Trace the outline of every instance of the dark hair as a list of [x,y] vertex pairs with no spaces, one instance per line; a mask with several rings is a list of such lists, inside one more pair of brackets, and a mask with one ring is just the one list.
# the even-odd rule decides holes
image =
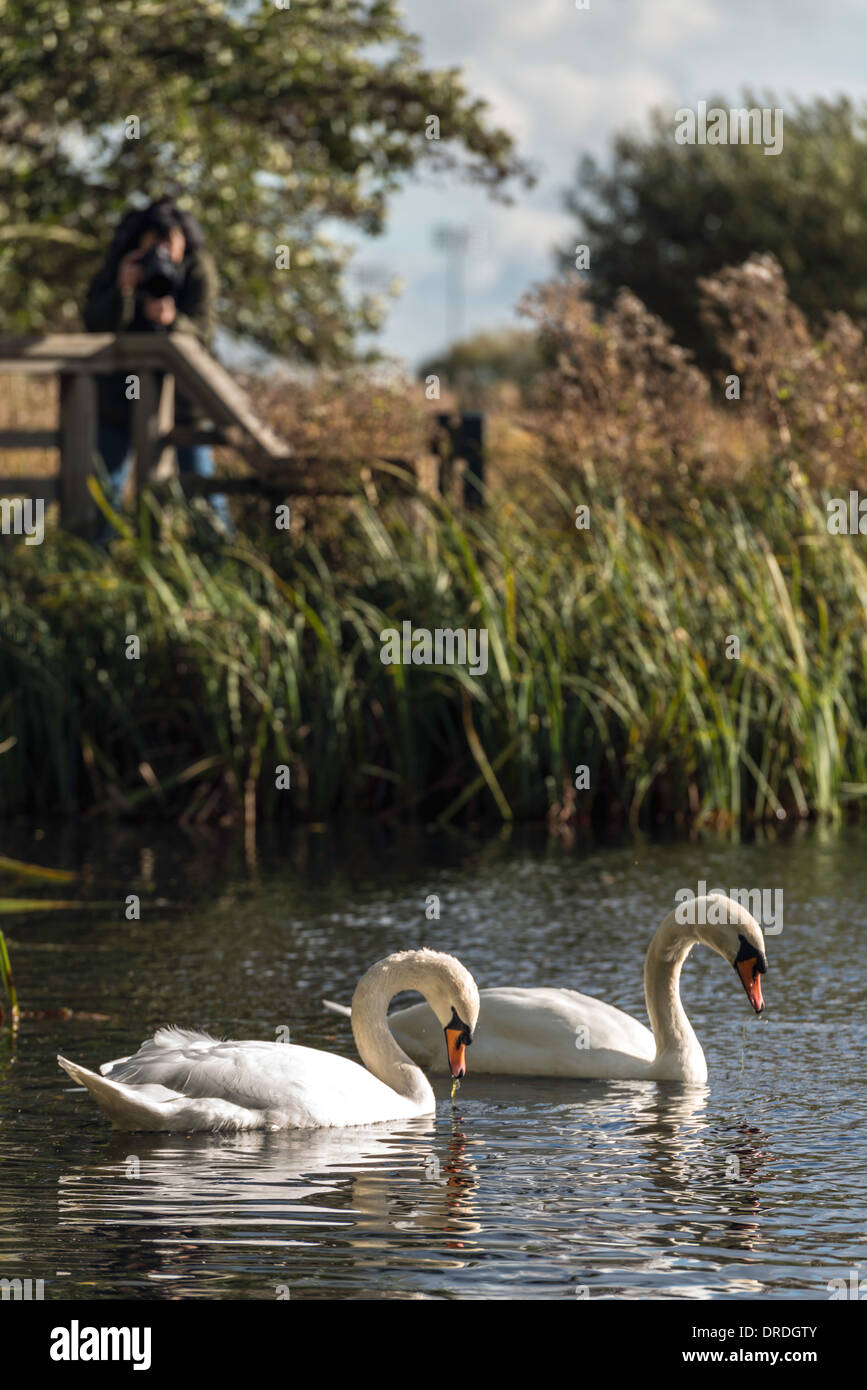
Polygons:
[[115,272],[122,258],[130,251],[136,248],[146,231],[155,231],[160,240],[167,239],[173,227],[179,227],[183,232],[188,252],[196,252],[204,248],[204,237],[198,222],[192,214],[181,210],[168,198],[162,198],[143,208],[131,209],[126,212],[117,227],[107,258],[107,267],[111,272]]

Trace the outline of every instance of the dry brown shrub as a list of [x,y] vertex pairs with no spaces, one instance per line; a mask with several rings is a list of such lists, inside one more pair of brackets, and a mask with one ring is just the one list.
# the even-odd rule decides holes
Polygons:
[[642,514],[685,505],[700,489],[759,503],[769,484],[796,471],[816,488],[853,483],[863,475],[867,405],[867,352],[863,333],[844,313],[830,316],[824,333],[815,337],[801,312],[789,301],[783,272],[772,256],[757,256],[700,281],[705,321],[713,327],[721,353],[740,378],[740,399],[726,399],[726,371],[709,381],[671,337],[670,330],[627,291],[621,291],[612,311],[597,319],[577,280],[549,282],[524,299],[521,309],[538,324],[551,366],[538,381],[523,423],[541,439],[544,460],[562,479],[587,473],[604,478],[626,493]]
[[651,499],[664,486],[669,488],[672,475],[699,480],[716,454],[707,447],[717,433],[708,405],[709,385],[686,351],[673,342],[671,330],[627,290],[621,291],[613,309],[598,322],[579,282],[554,281],[523,299],[520,309],[537,323],[551,368],[540,376],[531,395],[527,422],[543,440],[546,460],[560,473],[587,471],[614,479],[638,501]]
[[427,447],[429,417],[422,385],[406,380],[383,381],[367,370],[336,375],[324,374],[308,380],[282,379],[276,376],[247,379],[244,384],[257,411],[300,457],[333,457],[361,463],[378,458],[413,458]]
[[865,456],[864,425],[867,408],[867,357],[863,332],[843,312],[829,315],[823,336],[815,339],[803,314],[789,301],[783,270],[773,256],[761,255],[698,282],[702,292],[704,321],[713,328],[718,342],[742,380],[742,401],[750,413],[774,432],[783,450],[797,458],[800,469],[815,486],[853,482],[863,475]]

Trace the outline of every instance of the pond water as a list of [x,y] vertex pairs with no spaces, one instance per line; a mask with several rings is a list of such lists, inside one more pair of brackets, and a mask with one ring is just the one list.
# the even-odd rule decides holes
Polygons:
[[[524,831],[485,839],[302,832],[265,848],[251,866],[236,843],[161,830],[110,831],[46,825],[5,835],[4,853],[81,872],[73,888],[22,886],[21,896],[81,897],[81,910],[3,918],[23,1008],[104,1012],[108,1020],[25,1020],[13,1056],[0,1050],[0,1277],[42,1279],[50,1298],[828,1298],[829,1279],[867,1278],[865,1042],[867,831],[822,829],[735,845],[717,839],[586,847]],[[641,975],[648,940],[680,888],[761,887],[784,891],[783,931],[767,938],[766,1015],[756,1019],[732,970],[710,951],[695,949],[683,970],[682,997],[709,1061],[708,1087],[474,1077],[472,1070],[451,1105],[445,1078],[436,1079],[437,1117],[363,1130],[230,1136],[114,1134],[91,1100],[57,1069],[57,1051],[91,1067],[132,1050],[161,1023],[185,1023],[223,1036],[272,1038],[287,1025],[293,1040],[356,1056],[348,1022],[320,1009],[322,996],[347,1001],[366,966],[394,949],[425,945],[455,952],[483,985],[561,985],[595,994],[645,1020]],[[140,894],[141,920],[125,921],[124,900]],[[440,898],[440,921],[424,917],[429,893]]]

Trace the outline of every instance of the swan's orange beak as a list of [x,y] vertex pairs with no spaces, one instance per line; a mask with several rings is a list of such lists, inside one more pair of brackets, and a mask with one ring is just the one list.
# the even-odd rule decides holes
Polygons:
[[472,1042],[472,1034],[469,1026],[462,1021],[453,1006],[451,1019],[444,1029],[450,1070],[453,1078],[457,1080],[463,1078],[466,1074],[465,1048]]
[[757,957],[737,961],[735,967],[741,979],[750,1002],[757,1014],[763,1010],[764,1006],[761,984],[761,975],[759,962]]
[[444,1030],[446,1039],[449,1064],[452,1077],[456,1079],[463,1078],[466,1074],[465,1045],[465,1031],[462,1024],[457,1028],[448,1027]]

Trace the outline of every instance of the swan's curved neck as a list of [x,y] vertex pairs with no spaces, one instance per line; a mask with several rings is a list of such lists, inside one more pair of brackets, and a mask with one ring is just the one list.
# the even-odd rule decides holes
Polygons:
[[706,1066],[702,1049],[681,1002],[679,985],[682,966],[691,949],[700,939],[693,926],[678,922],[673,911],[659,927],[649,947],[645,963],[645,1001],[656,1046],[655,1067],[666,1062],[688,1079],[705,1079]]
[[351,1011],[351,1024],[358,1052],[367,1068],[394,1091],[412,1101],[434,1108],[435,1100],[433,1091],[425,1075],[398,1045],[388,1025],[387,1010],[391,997],[403,990],[415,990],[424,993],[424,969],[415,961],[382,961],[370,968],[359,982],[353,997]]

